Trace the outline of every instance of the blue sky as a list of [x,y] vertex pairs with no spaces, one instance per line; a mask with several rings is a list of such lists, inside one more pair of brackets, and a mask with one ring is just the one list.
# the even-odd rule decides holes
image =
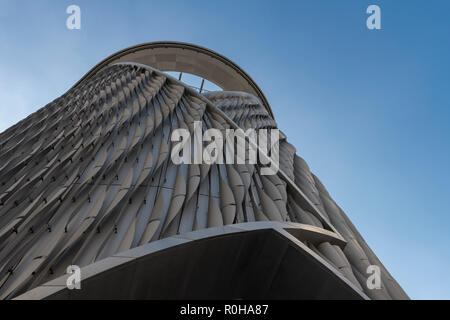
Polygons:
[[[187,41],[207,47],[223,54],[245,69],[264,91],[271,105],[279,126],[347,214],[381,260],[410,296],[416,299],[450,299],[450,172],[449,168],[450,158],[450,42],[449,1],[306,0],[286,1],[212,1],[189,0],[139,1],[36,1],[0,0],[0,132],[62,94],[93,66],[107,56],[123,48],[143,42],[163,40]],[[72,4],[80,5],[82,13],[82,30],[66,29],[66,8]],[[382,15],[382,30],[368,30],[365,23],[367,6],[379,4]]]

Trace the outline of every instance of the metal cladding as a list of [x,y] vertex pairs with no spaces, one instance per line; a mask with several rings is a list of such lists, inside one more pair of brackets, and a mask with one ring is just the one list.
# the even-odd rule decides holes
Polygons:
[[[202,95],[162,72],[150,67],[134,64],[118,64],[108,66],[84,79],[64,95],[0,134],[0,298],[10,299],[64,274],[68,265],[86,266],[124,251],[161,239],[202,229],[255,221],[295,222],[322,228],[342,240],[343,246],[328,242],[314,243],[304,240],[309,249],[329,263],[341,274],[372,299],[408,299],[406,294],[379,261],[345,214],[335,203],[317,177],[311,173],[305,161],[296,154],[296,150],[283,135],[280,144],[280,170],[277,175],[268,176],[260,175],[260,165],[224,164],[173,164],[170,157],[172,129],[184,128],[193,133],[193,121],[201,121],[204,130],[214,128],[222,130],[239,127],[246,129],[276,128],[276,123],[260,100],[252,94],[241,92],[213,92]],[[368,265],[378,265],[381,269],[382,288],[370,291],[366,285]]]

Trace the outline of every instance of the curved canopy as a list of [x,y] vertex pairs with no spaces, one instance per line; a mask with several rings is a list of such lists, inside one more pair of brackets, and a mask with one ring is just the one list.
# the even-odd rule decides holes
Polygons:
[[66,287],[69,273],[31,290],[16,298],[18,300],[41,299],[45,300],[134,299],[259,299],[353,299],[357,300],[370,299],[364,293],[324,260],[308,248],[303,242],[321,243],[326,240],[341,246],[341,240],[332,233],[323,229],[295,223],[268,222],[252,222],[199,230],[155,241],[102,260],[81,269],[81,290],[70,290]]
[[95,66],[81,79],[75,85],[76,87],[79,83],[107,67],[113,64],[121,62],[133,62],[147,65],[162,71],[174,71],[188,73],[201,77],[210,81],[226,91],[240,91],[249,93],[258,97],[272,118],[274,118],[271,108],[267,100],[262,91],[246,72],[233,62],[220,54],[209,49],[189,43],[163,41],[165,42],[152,42],[136,45],[122,50],[110,56],[99,63]]

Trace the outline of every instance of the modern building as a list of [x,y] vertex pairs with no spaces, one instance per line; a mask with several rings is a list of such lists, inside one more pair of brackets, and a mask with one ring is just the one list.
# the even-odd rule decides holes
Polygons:
[[[184,129],[195,136],[195,123],[201,123],[201,133],[212,128],[224,133],[228,129],[277,129],[274,113],[262,91],[246,72],[224,56],[203,47],[180,42],[155,42],[135,46],[116,53],[99,63],[65,94],[7,130],[0,134],[0,299],[148,299],[409,299],[405,293],[368,246],[346,215],[333,200],[285,135],[280,133],[277,174],[262,175],[263,164],[174,163],[171,158],[172,143],[171,134],[176,129]],[[67,273],[69,266],[80,266],[81,289],[69,289],[67,285],[73,275]],[[200,88],[193,88],[182,81],[185,73],[203,78]],[[222,90],[212,92],[203,90],[205,81],[209,81]],[[170,76],[168,72],[178,72],[179,78]]]

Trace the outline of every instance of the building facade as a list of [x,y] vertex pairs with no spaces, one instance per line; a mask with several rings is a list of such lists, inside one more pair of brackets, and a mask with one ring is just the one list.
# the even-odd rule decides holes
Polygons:
[[[276,175],[263,175],[261,164],[173,163],[170,153],[174,145],[171,136],[175,129],[184,129],[195,136],[194,123],[201,123],[201,132],[215,128],[225,133],[227,129],[278,130],[273,111],[262,91],[244,70],[218,53],[192,44],[173,42],[153,42],[125,49],[100,62],[64,95],[0,134],[0,295],[2,299],[185,298],[354,299],[409,299],[406,294],[368,246],[346,215],[332,199],[325,188],[280,130]],[[167,75],[167,71],[193,74],[212,82],[223,90],[211,92],[193,89],[181,80]],[[81,289],[70,290],[67,286],[69,266],[80,266]]]

